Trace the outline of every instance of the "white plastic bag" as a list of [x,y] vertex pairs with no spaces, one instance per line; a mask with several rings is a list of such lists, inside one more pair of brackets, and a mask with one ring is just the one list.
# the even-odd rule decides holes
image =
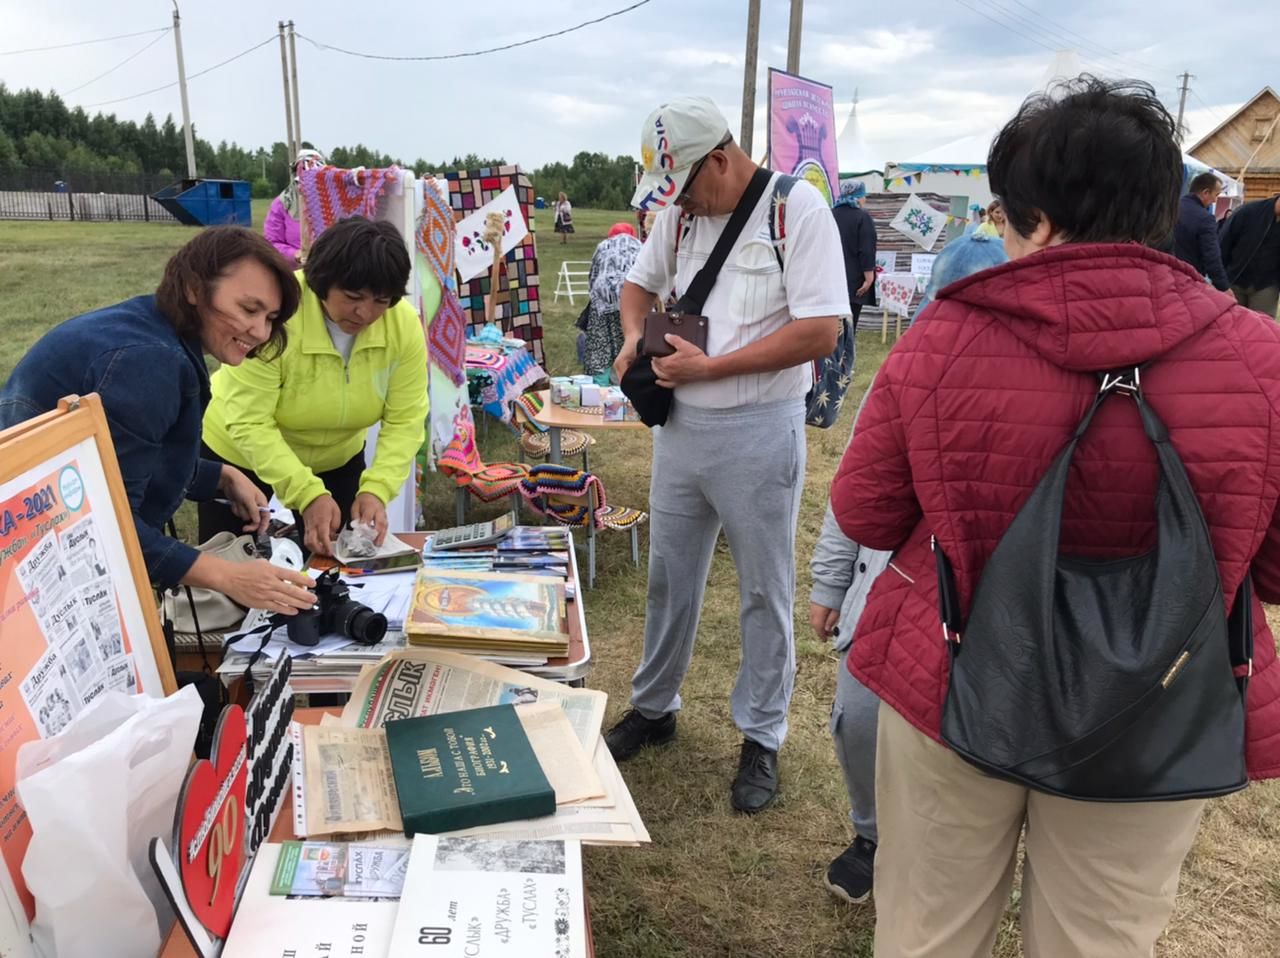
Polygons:
[[164,699],[109,691],[93,703],[57,736],[21,746],[17,761],[17,792],[34,832],[23,863],[23,876],[37,904],[32,933],[37,952],[43,958],[137,958],[156,954],[174,916],[148,862],[148,841],[159,834],[169,841],[178,794],[191,758],[203,706],[195,687],[189,686]]

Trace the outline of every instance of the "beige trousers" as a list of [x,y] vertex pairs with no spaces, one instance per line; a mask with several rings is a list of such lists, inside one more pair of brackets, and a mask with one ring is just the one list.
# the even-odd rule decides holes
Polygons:
[[1026,854],[1021,891],[1021,924],[1026,958],[1149,958],[1172,912],[1182,862],[1193,844],[1205,802],[1201,801],[1124,804],[1092,803],[1052,797],[987,776],[913,728],[891,706],[880,705],[876,771],[880,842],[875,865],[875,958],[987,958],[1010,898],[1020,834],[1026,827]]

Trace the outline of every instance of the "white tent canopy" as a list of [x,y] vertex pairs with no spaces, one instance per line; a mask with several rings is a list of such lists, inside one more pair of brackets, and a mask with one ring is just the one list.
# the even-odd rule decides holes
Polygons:
[[847,119],[837,139],[837,157],[840,170],[847,173],[861,174],[870,171],[880,171],[883,167],[883,161],[870,150],[863,136],[857,114],[858,98],[856,90]]

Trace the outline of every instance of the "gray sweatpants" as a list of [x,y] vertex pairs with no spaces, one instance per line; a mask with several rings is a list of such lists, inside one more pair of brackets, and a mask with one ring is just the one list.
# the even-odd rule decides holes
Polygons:
[[679,690],[691,662],[708,572],[719,532],[722,526],[739,576],[742,659],[731,699],[732,717],[743,735],[774,751],[780,747],[787,733],[787,715],[796,672],[793,629],[796,530],[806,459],[803,400],[709,410],[674,402],[667,424],[655,430],[650,499],[650,556],[644,654],[632,682],[632,705],[650,719],[681,708]]
[[857,835],[872,842],[878,842],[876,807],[876,745],[880,699],[851,674],[847,667],[847,650],[838,657],[836,691],[832,707],[830,728],[838,761],[842,769],[851,805],[850,819]]

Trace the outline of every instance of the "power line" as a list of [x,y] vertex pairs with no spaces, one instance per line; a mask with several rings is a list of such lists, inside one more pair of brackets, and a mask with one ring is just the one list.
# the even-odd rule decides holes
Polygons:
[[295,35],[321,50],[330,50],[348,55],[367,59],[391,61],[441,61],[480,56],[513,49],[568,34],[622,15],[650,3],[652,0],[639,0],[629,6],[567,28],[509,44],[480,50],[442,55],[420,56],[395,56],[364,53],[350,50],[317,41],[300,33]]
[[1217,113],[1216,109],[1209,105],[1198,93],[1194,88],[1190,88],[1190,94],[1211,116],[1219,125],[1226,121]]
[[1101,54],[1120,63],[1128,63],[1156,72],[1161,72],[1158,68],[1128,56],[1124,56],[1093,41],[1089,38],[1052,19],[1020,0],[1010,0],[1015,4],[1030,12],[1060,32],[1076,38],[1081,42]]
[[[1082,61],[1092,63],[1106,71],[1122,73],[1149,73],[1148,67],[1140,65],[1135,61],[1131,62],[1103,51],[1094,43],[1081,44],[1056,31],[1043,26],[1027,17],[1002,5],[998,0],[988,0],[990,7],[1009,19],[1010,23],[987,16],[1009,30],[1011,24],[1020,30],[1030,30],[1034,35],[1030,36],[1020,31],[1020,35],[1056,52],[1064,48],[1075,48]],[[1077,38],[1085,39],[1078,34],[1074,34]]]
[[117,70],[139,56],[156,43],[163,39],[169,31],[168,27],[163,31],[138,50],[107,70],[74,88],[62,92],[61,96],[65,97],[81,90]]
[[[962,0],[954,0],[961,6],[1017,36],[1053,53],[1058,53],[1064,43],[1063,39],[1039,27],[1031,27],[1042,36],[1026,32],[1021,22],[1006,22]],[[1105,63],[1094,55],[1079,54],[1082,62],[1095,65],[1105,71],[1117,72],[1115,65]],[[1047,38],[1051,42],[1046,42],[1043,38]],[[1127,67],[1123,72],[1128,73]]]
[[168,32],[169,26],[155,30],[149,30],[114,36],[47,46],[5,51],[0,51],[0,56],[5,56],[48,51],[125,39],[156,33]]
[[985,12],[961,0],[954,0],[958,4],[986,19],[1000,27],[1051,52],[1057,53],[1057,47],[1045,43],[1041,40],[1022,31],[1007,23],[989,15]]
[[[188,75],[187,80],[191,80],[211,72],[239,59],[260,48],[278,40],[278,35],[272,35],[263,41],[231,57],[203,70]],[[118,103],[142,97],[177,86],[179,81],[174,81],[167,84],[131,95],[85,105],[85,109]]]

